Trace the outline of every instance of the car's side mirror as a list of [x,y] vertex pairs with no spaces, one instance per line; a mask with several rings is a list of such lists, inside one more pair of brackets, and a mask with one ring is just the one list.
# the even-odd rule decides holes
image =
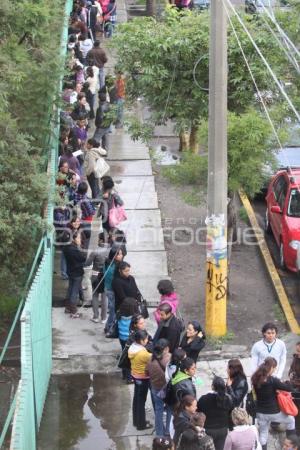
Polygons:
[[282,212],[280,206],[276,205],[275,205],[271,207],[271,211],[272,213],[281,214]]

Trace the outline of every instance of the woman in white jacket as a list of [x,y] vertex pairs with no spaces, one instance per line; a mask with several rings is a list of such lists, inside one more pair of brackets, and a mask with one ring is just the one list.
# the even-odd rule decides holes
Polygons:
[[[101,177],[105,175],[109,171],[109,167],[105,160],[102,157],[107,155],[107,151],[101,148],[99,143],[93,139],[89,139],[86,145],[86,149],[84,159],[84,167],[86,176],[92,192],[92,199],[99,199],[100,194],[100,190],[99,181]],[[100,165],[98,160],[100,160],[103,168],[100,174],[99,169]]]

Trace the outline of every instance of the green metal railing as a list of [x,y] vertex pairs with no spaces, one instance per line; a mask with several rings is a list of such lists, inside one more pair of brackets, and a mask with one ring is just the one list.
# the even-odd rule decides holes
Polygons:
[[[1,449],[13,418],[10,446],[10,450],[35,450],[37,434],[41,420],[51,374],[52,360],[52,323],[51,318],[52,296],[52,285],[54,250],[53,243],[53,232],[49,231],[41,240],[24,290],[25,294],[21,300],[15,317],[3,349],[0,355],[0,365],[3,360],[16,325],[20,318],[21,324],[21,376],[16,393],[8,411],[5,423],[0,435],[0,447]],[[56,174],[59,132],[59,112],[57,108],[54,112],[54,123],[49,144],[49,153],[48,170],[50,190],[47,212],[47,222],[50,230],[52,226],[54,205],[52,200],[55,189],[55,178]],[[61,57],[65,56],[68,33],[68,19],[71,12],[73,0],[66,0],[65,9],[65,19],[62,32],[61,47]],[[58,86],[59,93],[61,91],[62,81],[62,76]]]

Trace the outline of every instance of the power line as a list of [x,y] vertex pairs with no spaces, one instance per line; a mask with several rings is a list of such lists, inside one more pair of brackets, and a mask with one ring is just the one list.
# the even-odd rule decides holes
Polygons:
[[297,118],[300,123],[300,115],[293,104],[293,103],[285,91],[279,80],[264,56],[263,55],[260,49],[257,45],[249,31],[245,25],[239,14],[237,12],[232,4],[231,0],[226,0],[234,14],[237,18],[242,27],[249,38],[254,47],[262,60],[264,64],[267,68],[272,77],[279,89],[282,94]]
[[300,58],[300,53],[296,46],[295,45],[291,40],[289,37],[281,27],[278,22],[274,14],[275,13],[271,14],[270,13],[265,7],[262,2],[262,6],[264,11],[268,16],[270,19],[274,24],[281,35],[284,39],[284,42],[292,48],[299,58]]
[[[257,94],[263,106],[264,111],[271,126],[273,133],[275,136],[279,146],[282,151],[283,147],[281,141],[275,128],[275,126],[271,118],[265,102],[258,87],[254,76],[248,60],[243,49],[242,45],[230,16],[229,12],[227,8],[224,0],[222,0],[224,5],[225,10],[230,24],[238,44],[246,65],[249,72],[254,85],[257,92]],[[288,158],[286,154],[283,155],[287,163],[287,168],[291,169]],[[298,190],[300,186],[298,184]]]
[[[287,44],[287,43],[284,37],[282,37],[281,32],[280,35],[283,40],[283,42],[279,38],[271,27],[264,15],[263,13],[261,16],[266,26],[271,33],[274,38],[282,49],[290,63],[292,64],[296,71],[300,74],[300,67],[294,55],[291,53],[290,48]],[[286,44],[285,47],[283,43],[284,42]]]

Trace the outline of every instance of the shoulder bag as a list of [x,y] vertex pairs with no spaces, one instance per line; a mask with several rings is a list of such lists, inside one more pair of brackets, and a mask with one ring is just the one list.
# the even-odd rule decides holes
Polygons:
[[116,206],[115,201],[113,197],[112,203],[112,207],[109,211],[109,225],[114,228],[118,226],[121,222],[127,220],[127,216],[124,207],[119,205],[117,205]]
[[282,412],[287,415],[293,416],[297,416],[298,414],[298,409],[293,400],[291,392],[284,391],[280,390],[277,390],[277,399],[280,410]]

